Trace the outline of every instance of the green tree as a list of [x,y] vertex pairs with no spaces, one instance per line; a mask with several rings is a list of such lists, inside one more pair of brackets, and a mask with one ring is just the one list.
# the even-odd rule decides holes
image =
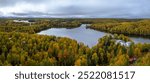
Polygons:
[[98,65],[99,57],[98,58],[97,53],[94,53],[92,56],[92,61],[93,65]]

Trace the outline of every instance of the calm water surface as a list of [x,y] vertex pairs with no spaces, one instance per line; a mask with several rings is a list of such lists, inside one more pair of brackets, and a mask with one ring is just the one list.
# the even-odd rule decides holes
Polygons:
[[[97,44],[98,43],[98,39],[101,38],[107,34],[109,34],[104,32],[94,30],[92,29],[86,28],[86,24],[82,24],[80,27],[71,29],[61,28],[53,28],[45,30],[42,31],[37,34],[46,35],[52,35],[62,37],[66,37],[77,40],[79,42],[83,42],[84,44],[89,46],[90,47],[91,47]],[[139,37],[129,37],[136,43],[150,43],[150,39]]]

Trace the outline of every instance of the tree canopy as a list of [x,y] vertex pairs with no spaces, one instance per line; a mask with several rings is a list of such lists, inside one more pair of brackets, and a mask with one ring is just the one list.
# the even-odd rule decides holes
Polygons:
[[[17,23],[12,21],[14,20],[10,19],[3,19],[5,20],[0,20],[0,65],[3,66],[110,66],[108,65],[114,66],[118,66],[141,65],[150,65],[150,45],[149,43],[141,44],[134,44],[134,42],[126,36],[122,35],[125,34],[129,34],[145,36],[149,36],[150,34],[149,30],[150,30],[149,20],[135,20],[131,21],[131,22],[127,20],[122,20],[100,19],[45,19],[35,19],[35,23],[31,24],[31,25],[27,23]],[[81,23],[93,23],[90,27],[97,30],[101,30],[110,32],[115,33],[123,33],[121,34],[107,35],[102,38],[100,38],[97,44],[91,48],[90,48],[82,43],[79,43],[75,40],[64,37],[59,37],[42,35],[34,34],[42,30],[47,29],[53,27],[65,27],[72,28],[77,27],[81,25]],[[120,43],[116,43],[116,40],[121,40],[125,42],[131,42],[131,45],[127,46],[121,45]]]

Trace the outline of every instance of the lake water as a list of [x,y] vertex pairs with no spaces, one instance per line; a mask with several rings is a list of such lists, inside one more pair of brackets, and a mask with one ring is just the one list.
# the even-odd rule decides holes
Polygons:
[[[98,39],[101,38],[107,34],[108,34],[110,33],[100,32],[102,31],[97,31],[92,29],[86,28],[86,24],[83,24],[79,27],[71,29],[61,28],[53,28],[45,30],[42,31],[37,34],[46,35],[52,35],[60,37],[66,37],[77,40],[79,42],[83,42],[84,44],[89,46],[90,47],[91,47],[97,44],[98,43]],[[138,37],[129,37],[136,43],[150,43],[150,39]]]

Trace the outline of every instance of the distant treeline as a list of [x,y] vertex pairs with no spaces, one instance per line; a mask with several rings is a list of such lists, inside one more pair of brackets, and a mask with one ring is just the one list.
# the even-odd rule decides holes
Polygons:
[[128,35],[141,36],[150,38],[150,20],[139,20],[141,21],[131,22],[108,22],[104,23],[106,22],[102,23],[97,23],[93,24],[90,26],[88,27],[96,30],[104,31],[112,33],[123,34]]
[[54,27],[58,28],[56,27],[61,28],[61,27],[70,28],[78,27],[82,24],[80,22],[72,20],[67,21],[66,19],[66,21],[62,20],[56,20],[58,19],[53,20],[43,19],[44,20],[40,19],[41,20],[37,19],[34,19],[34,23],[28,23],[18,22],[14,22],[12,18],[11,20],[0,20],[0,31],[3,32],[18,32],[29,33],[31,34],[36,33],[40,31]]

